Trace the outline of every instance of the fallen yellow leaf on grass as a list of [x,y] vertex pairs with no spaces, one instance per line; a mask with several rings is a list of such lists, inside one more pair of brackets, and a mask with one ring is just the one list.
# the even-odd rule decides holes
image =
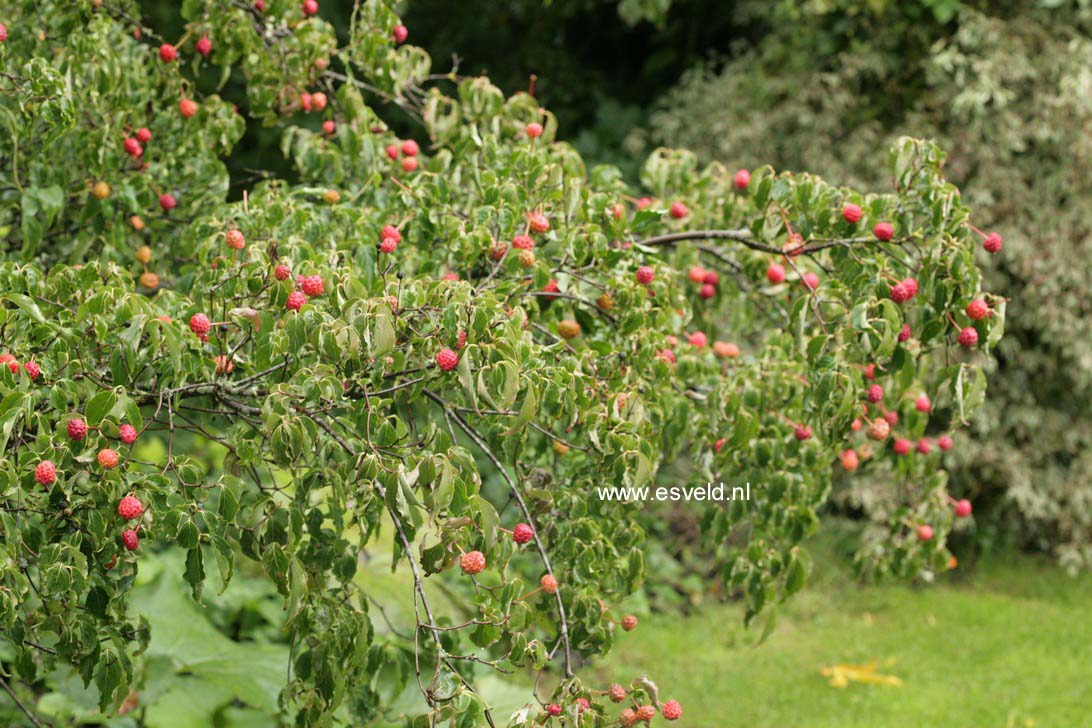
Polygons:
[[899,687],[903,682],[896,676],[877,673],[877,660],[872,660],[866,665],[859,665],[837,664],[833,666],[821,668],[821,674],[828,679],[829,686],[837,688],[845,688],[852,682],[856,682],[868,684],[879,684]]

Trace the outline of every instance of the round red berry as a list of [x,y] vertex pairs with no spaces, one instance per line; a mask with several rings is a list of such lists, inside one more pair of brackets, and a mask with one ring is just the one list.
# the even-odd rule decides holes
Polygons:
[[86,437],[88,431],[88,427],[85,421],[80,418],[74,418],[67,423],[67,434],[72,440],[81,441]]
[[[459,330],[457,337],[456,346],[456,350],[460,350],[466,345],[467,339],[467,334],[465,330]],[[452,280],[458,280],[458,274],[448,274],[456,276]]]
[[226,243],[228,247],[239,251],[245,247],[245,238],[241,231],[237,229],[231,229],[225,234]]
[[779,264],[771,263],[767,269],[766,276],[769,281],[774,284],[779,284],[785,279],[785,268]]
[[856,224],[862,218],[862,210],[858,205],[851,203],[847,203],[843,206],[842,213],[843,219],[850,224]]
[[636,712],[637,719],[640,721],[649,722],[656,716],[656,709],[651,705],[643,705],[638,708]]
[[293,291],[288,296],[286,302],[286,309],[294,311],[299,311],[308,300],[305,294],[300,291]]
[[981,320],[987,317],[989,310],[988,304],[985,301],[977,299],[969,303],[966,308],[966,315],[973,320]]
[[909,300],[912,296],[908,287],[902,282],[900,282],[891,287],[890,294],[890,299],[896,303],[903,303]]
[[382,239],[379,248],[380,252],[387,254],[391,253],[398,247],[398,242],[396,239],[387,237]]
[[336,123],[332,120],[325,120],[322,126],[323,132],[329,136],[331,136],[335,133],[336,129]]
[[305,16],[312,16],[318,13],[319,7],[317,0],[304,0],[302,6],[302,10]]
[[895,454],[902,456],[909,454],[912,448],[912,444],[909,439],[900,438],[894,441],[893,447]]
[[97,461],[101,467],[108,470],[117,467],[119,460],[118,452],[108,448],[103,448],[97,455]]
[[139,158],[143,153],[143,149],[139,141],[136,138],[130,137],[124,140],[123,146],[126,154],[134,158]]
[[275,278],[280,281],[287,280],[291,275],[290,268],[286,265],[281,264],[276,266],[275,265],[274,274]]
[[681,219],[686,217],[689,212],[687,206],[681,202],[675,202],[670,206],[669,213],[674,219]]
[[419,145],[414,139],[408,139],[401,144],[401,152],[405,155],[411,157],[416,156],[419,152]]
[[56,479],[56,468],[54,462],[47,460],[40,462],[36,468],[34,473],[36,481],[41,485],[46,486],[52,485]]
[[177,57],[177,51],[173,45],[164,43],[159,48],[159,56],[163,62],[173,62]]
[[126,529],[121,535],[122,542],[125,548],[130,551],[135,551],[139,545],[139,537],[136,530],[130,529]]
[[399,154],[399,148],[396,144],[391,144],[386,147],[385,151],[388,157],[393,160],[397,159]]
[[960,499],[955,505],[955,515],[960,518],[968,517],[972,512],[972,505],[970,501],[966,499]]
[[122,424],[119,428],[119,439],[125,444],[132,444],[136,441],[138,434],[135,428],[129,424]]
[[926,455],[931,452],[931,445],[926,438],[921,438],[918,442],[916,448],[917,452],[921,454]]
[[700,331],[689,335],[688,340],[691,345],[697,348],[704,348],[707,344],[707,335]]
[[39,365],[33,361],[28,361],[23,366],[24,370],[31,380],[36,380],[41,371]]
[[637,210],[644,210],[652,204],[653,200],[649,197],[645,196],[647,197],[642,197],[637,200],[636,205]]
[[903,343],[907,341],[911,338],[912,334],[912,330],[909,324],[904,323],[901,328],[897,336],[898,342]]
[[922,525],[917,528],[917,536],[919,540],[924,542],[932,539],[934,535],[934,532],[931,526],[927,525]]
[[804,273],[803,280],[805,287],[812,291],[817,290],[820,284],[819,276],[814,272]]
[[997,232],[992,232],[984,239],[983,246],[986,251],[992,254],[998,253],[1002,248],[1002,238]]
[[135,133],[136,138],[140,143],[145,144],[149,142],[152,138],[152,134],[148,128],[143,127],[138,129]]
[[855,450],[849,449],[842,452],[840,456],[841,464],[844,470],[851,472],[855,471],[859,466],[859,457]]
[[883,418],[890,426],[894,426],[898,424],[899,418],[897,411],[892,410],[885,413],[884,414]]
[[958,343],[965,348],[972,348],[976,346],[978,342],[978,331],[973,327],[965,327],[960,332],[958,338]]
[[892,224],[888,222],[878,222],[873,229],[873,234],[878,240],[886,242],[891,240],[894,235],[894,228]]
[[549,222],[546,216],[541,213],[529,213],[528,216],[529,226],[532,231],[539,234],[547,232],[550,228]]
[[396,44],[402,44],[408,37],[409,30],[405,25],[399,24],[392,29],[392,37]]
[[733,182],[736,189],[742,191],[747,189],[749,185],[751,177],[750,172],[745,169],[740,169],[734,174]]
[[450,371],[455,368],[458,364],[459,359],[457,353],[450,349],[445,348],[436,354],[436,362],[440,369],[444,371]]
[[301,285],[302,292],[309,297],[315,297],[324,294],[324,283],[322,278],[317,275],[312,275],[304,278]]
[[165,193],[159,197],[159,202],[161,209],[165,212],[169,212],[177,207],[177,201],[175,197],[169,193]]
[[588,700],[582,697],[578,697],[573,701],[578,707],[578,712],[582,713],[590,709],[590,704]]
[[199,313],[192,316],[189,322],[189,327],[194,334],[201,335],[207,334],[211,328],[211,323],[208,317],[204,313]]
[[665,348],[657,355],[661,360],[668,364],[676,364],[676,358],[674,353],[671,349]]
[[196,51],[202,56],[208,56],[212,49],[212,41],[206,36],[204,36],[196,42],[195,47]]
[[806,426],[800,425],[795,428],[794,433],[794,437],[799,441],[804,441],[810,439],[812,436],[812,430],[810,426]]
[[192,118],[198,112],[198,106],[196,102],[190,99],[183,98],[179,103],[179,110],[183,118]]
[[131,495],[126,495],[118,502],[117,511],[119,515],[126,520],[132,520],[140,517],[143,512],[143,505],[137,498]]
[[627,615],[622,618],[621,623],[622,629],[628,632],[636,628],[638,624],[638,620],[636,616],[632,615]]
[[679,719],[682,714],[682,709],[680,703],[675,700],[669,700],[662,705],[662,714],[665,719],[671,721]]
[[883,400],[884,394],[883,388],[877,384],[872,384],[867,393],[867,400],[872,403],[877,403]]
[[544,592],[551,594],[556,593],[558,588],[558,581],[552,574],[545,574],[540,579],[540,585]]
[[536,139],[542,135],[543,131],[542,125],[538,123],[533,122],[527,124],[525,128],[525,132],[528,137],[532,139]]
[[949,451],[953,446],[953,441],[951,437],[947,435],[944,435],[938,438],[937,443],[938,448],[943,451]]
[[486,560],[483,553],[475,550],[465,553],[460,560],[460,565],[463,572],[472,575],[480,573],[486,567]]
[[931,401],[927,395],[923,394],[915,400],[915,408],[920,412],[930,412],[932,408]]
[[521,523],[516,525],[513,531],[513,540],[518,544],[524,544],[530,542],[533,538],[533,530],[527,523]]
[[609,698],[612,702],[619,703],[626,699],[626,691],[620,684],[611,684],[608,689],[607,693]]
[[546,706],[546,711],[549,715],[554,717],[562,715],[562,708],[559,704],[551,703]]
[[716,294],[716,286],[709,284],[703,284],[699,292],[700,297],[704,299],[708,299],[713,298]]
[[641,266],[636,273],[636,278],[638,282],[644,285],[650,284],[653,280],[655,275],[654,270],[651,266]]
[[402,242],[402,236],[398,228],[389,224],[383,227],[380,234],[380,239],[392,239],[396,242]]

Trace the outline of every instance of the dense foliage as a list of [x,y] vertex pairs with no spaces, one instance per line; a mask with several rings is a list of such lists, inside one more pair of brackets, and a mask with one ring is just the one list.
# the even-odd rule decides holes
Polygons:
[[[988,237],[974,226],[936,146],[906,138],[875,158],[893,183],[892,192],[869,194],[765,167],[738,173],[680,150],[656,149],[642,167],[642,199],[612,167],[587,168],[570,146],[554,139],[557,121],[528,94],[505,97],[487,78],[438,73],[380,0],[360,2],[341,43],[315,2],[182,3],[186,35],[165,40],[141,25],[133,2],[25,2],[7,10],[2,66],[0,327],[5,367],[0,368],[0,615],[5,641],[3,687],[30,722],[46,676],[70,666],[95,690],[104,713],[131,711],[145,676],[150,617],[128,603],[144,554],[175,546],[194,599],[216,600],[203,586],[258,567],[283,599],[289,658],[277,712],[300,725],[367,724],[386,717],[400,695],[417,691],[425,702],[406,724],[626,725],[678,708],[641,675],[619,675],[624,704],[575,676],[576,661],[607,649],[634,625],[612,606],[646,580],[641,503],[601,499],[598,485],[649,486],[663,466],[685,455],[688,484],[751,482],[752,500],[692,504],[720,579],[746,598],[749,620],[802,587],[808,565],[798,543],[815,528],[834,462],[887,461],[899,503],[866,559],[873,569],[912,577],[947,567],[946,534],[955,516],[935,447],[983,401],[986,381],[978,363],[1002,335],[1004,302],[982,292],[973,251]],[[208,67],[245,78],[248,117],[277,129],[300,182],[263,178],[229,204],[224,159],[240,138],[246,120],[230,103],[195,89],[193,77]],[[389,543],[395,568],[410,572],[413,624],[375,623],[387,598],[358,576],[365,547]],[[481,672],[514,669],[545,671],[553,678],[514,716],[493,716],[474,683]],[[433,609],[438,592],[458,594],[473,612],[466,620]],[[403,113],[420,125],[419,140],[395,138],[384,118]]]
[[[1087,69],[1092,56],[1092,11],[1083,3],[1013,2],[984,13],[967,3],[947,26],[924,24],[914,3],[889,4],[869,13],[849,13],[845,4],[803,10],[788,2],[770,11],[793,33],[773,33],[749,53],[719,69],[698,68],[667,98],[653,120],[651,138],[693,147],[701,156],[813,169],[845,184],[880,185],[888,175],[874,163],[875,151],[904,132],[933,138],[952,153],[946,168],[983,220],[1003,233],[1004,249],[987,272],[988,287],[1007,298],[1011,320],[998,352],[997,376],[991,378],[991,398],[972,425],[973,440],[961,444],[946,458],[961,491],[975,500],[980,545],[1018,544],[1049,550],[1070,568],[1087,568],[1092,562],[1092,425],[1089,415],[1092,392],[1092,333],[1087,292],[1092,283],[1092,268],[1083,264],[1092,246],[1088,172],[1089,84]],[[885,519],[891,505],[884,476],[874,480],[858,477],[847,481],[843,501]],[[722,114],[728,102],[747,109],[740,115]]]

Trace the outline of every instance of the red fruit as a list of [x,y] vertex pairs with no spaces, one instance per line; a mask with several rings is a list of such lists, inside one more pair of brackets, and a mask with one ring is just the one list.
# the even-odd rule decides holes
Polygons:
[[804,238],[801,234],[793,232],[789,234],[781,249],[791,257],[795,257],[801,254],[805,246]]
[[686,217],[689,211],[686,205],[681,202],[675,202],[670,206],[669,214],[676,219],[681,219]]
[[436,356],[436,362],[442,371],[450,371],[458,365],[458,355],[450,349],[444,348]]
[[562,712],[562,708],[559,704],[551,703],[546,706],[546,712],[551,716],[560,716]]
[[864,370],[865,376],[868,380],[875,380],[875,363],[871,363],[866,366]]
[[841,466],[848,472],[854,472],[859,466],[859,457],[855,450],[849,449],[840,454]]
[[851,429],[855,432],[859,431],[862,428],[863,424],[862,420],[859,418],[855,418],[851,424]]
[[461,279],[458,274],[449,270],[443,277],[442,280],[447,281],[457,281]]
[[714,450],[717,454],[722,450],[727,440],[726,438],[719,438],[714,444]]
[[[548,293],[559,293],[559,288],[558,282],[556,279],[552,279],[542,288],[543,292]],[[545,296],[549,300],[553,300],[556,296]]]
[[926,438],[922,438],[918,441],[916,449],[918,453],[925,455],[930,453],[931,449],[931,445]]
[[884,419],[877,419],[872,421],[866,431],[866,435],[870,440],[877,441],[882,441],[887,438],[890,432],[890,424]]
[[766,272],[766,276],[769,281],[774,284],[779,284],[785,279],[785,271],[784,267],[775,263],[771,263]]
[[198,112],[198,104],[192,100],[184,98],[179,103],[179,110],[181,115],[185,118],[191,118]]
[[253,4],[254,9],[259,13],[263,13],[266,8],[266,4],[264,0],[255,0]]
[[546,216],[540,213],[527,213],[530,229],[536,233],[545,233],[550,229],[550,225]]
[[402,168],[405,172],[410,173],[416,170],[419,164],[417,157],[407,157],[402,160],[401,165]]
[[636,712],[632,708],[627,708],[622,711],[619,717],[620,724],[625,727],[633,726],[638,720]]
[[898,342],[902,343],[907,341],[911,338],[912,334],[912,330],[909,324],[903,324],[897,337]]
[[102,468],[109,470],[115,468],[118,464],[119,460],[118,453],[112,449],[104,448],[97,455],[97,461]]
[[737,344],[730,342],[716,341],[713,346],[714,353],[719,358],[737,358],[740,354],[740,350]]
[[885,242],[891,240],[894,234],[894,228],[892,224],[888,222],[880,222],[875,225],[873,232],[874,236],[879,240]]
[[676,364],[676,358],[674,352],[670,349],[664,348],[657,356],[664,362],[668,364]]
[[388,254],[392,253],[398,247],[398,241],[393,238],[383,238],[379,247],[381,253]]
[[399,153],[399,149],[397,145],[391,144],[386,147],[386,153],[389,158],[393,160],[397,159]]
[[126,495],[118,502],[117,511],[119,515],[126,520],[132,520],[140,517],[143,512],[143,505],[137,498],[131,495]]
[[543,128],[541,124],[532,122],[527,124],[525,128],[525,132],[528,137],[532,139],[535,139],[541,136],[543,132]]
[[621,621],[621,625],[624,630],[628,632],[636,628],[638,624],[638,620],[636,616],[632,615],[625,615]]
[[855,224],[862,218],[862,210],[858,205],[851,203],[847,203],[843,206],[842,213],[843,219],[850,224]]
[[52,485],[56,479],[56,468],[54,463],[48,460],[44,460],[39,463],[34,472],[35,479],[40,485],[47,486]]
[[612,702],[619,703],[625,700],[626,692],[622,686],[618,684],[611,684],[607,690],[608,697]]
[[966,315],[973,320],[981,320],[987,317],[989,310],[988,304],[982,300],[974,300],[966,306]]
[[986,251],[992,254],[998,253],[1002,248],[1002,238],[997,232],[992,232],[984,239],[983,246]]
[[280,264],[274,268],[274,275],[276,279],[281,281],[286,280],[291,276],[290,268],[286,265]]
[[640,284],[647,285],[653,281],[655,274],[653,268],[650,266],[641,266],[636,273],[636,279]]
[[383,227],[380,235],[381,239],[385,238],[389,238],[393,239],[397,242],[402,242],[402,236],[399,230],[395,226],[388,224]]
[[816,290],[821,283],[817,274],[809,272],[803,275],[803,282],[806,288],[812,291]]
[[934,535],[934,532],[931,526],[927,525],[922,525],[917,528],[917,536],[919,540],[924,542],[932,539]]
[[25,362],[23,367],[28,376],[32,380],[36,380],[40,373],[40,367],[35,361]]
[[312,16],[318,13],[319,7],[317,0],[304,0],[302,6],[302,10],[305,16]]
[[130,529],[123,531],[121,537],[122,543],[127,550],[134,551],[139,547],[139,536],[135,530]]
[[884,412],[883,419],[892,427],[898,424],[899,418],[897,411],[892,410],[885,413]]
[[129,424],[122,424],[119,428],[119,438],[122,443],[127,444],[132,444],[136,441],[138,434],[135,428]]
[[402,44],[408,37],[408,29],[405,25],[399,24],[394,27],[392,31],[392,37],[396,44]]
[[325,120],[322,125],[323,131],[326,135],[331,136],[335,133],[336,129],[336,125],[334,121],[330,120]]
[[968,517],[972,512],[972,505],[970,501],[966,499],[960,499],[955,505],[955,515],[960,518]]
[[909,454],[912,448],[912,444],[909,439],[900,438],[894,441],[893,447],[895,454],[902,456]]
[[867,393],[867,398],[870,403],[877,403],[883,400],[884,394],[883,388],[877,384],[873,384],[869,389]]
[[703,283],[715,286],[719,284],[719,275],[714,271],[705,271],[703,278]]
[[978,331],[973,327],[968,326],[962,329],[958,337],[958,343],[965,348],[972,348],[976,346],[978,342]]
[[649,722],[656,716],[656,709],[651,705],[643,705],[638,708],[636,712],[636,716],[639,721]]
[[20,366],[15,357],[9,353],[0,354],[0,364],[6,364],[11,372],[13,374],[17,374]]
[[159,51],[159,56],[163,62],[172,62],[176,60],[177,56],[177,52],[174,46],[166,43],[160,46]]
[[937,439],[937,444],[940,450],[945,451],[949,451],[953,446],[953,441],[951,437],[947,435],[944,435]]
[[149,129],[143,127],[138,129],[135,133],[136,139],[141,143],[147,144],[152,138],[152,135]]
[[918,285],[917,280],[911,277],[908,277],[901,282],[906,288],[909,293],[910,297],[914,297],[918,291]]
[[293,311],[299,311],[308,300],[305,294],[300,291],[292,291],[288,296],[286,302],[286,309]]
[[0,22],[0,42],[6,42],[8,36],[8,32],[6,27],[7,26]]
[[558,581],[552,574],[544,574],[540,579],[540,585],[543,590],[544,591],[549,594],[553,594],[557,592],[558,586]]
[[311,94],[312,107],[316,111],[321,111],[325,109],[327,104],[327,97],[325,93],[321,92],[315,92]]
[[177,207],[177,201],[175,197],[169,193],[165,193],[159,197],[159,205],[164,212],[169,212]]
[[697,266],[689,268],[688,276],[690,280],[696,283],[704,283],[705,270]]
[[912,296],[909,289],[903,281],[891,287],[890,297],[893,302],[901,304],[909,300]]
[[812,429],[808,426],[798,425],[794,431],[794,437],[799,441],[804,441],[810,439],[812,436]]
[[915,408],[920,412],[930,412],[932,408],[930,398],[926,395],[922,393],[915,402]]
[[324,283],[322,278],[318,275],[306,276],[301,285],[302,292],[309,297],[315,297],[324,294]]
[[704,348],[707,344],[707,337],[704,333],[699,331],[689,335],[688,340],[691,345],[697,348]]
[[212,49],[212,44],[210,39],[206,36],[204,36],[196,42],[195,47],[196,51],[202,56],[208,56]]
[[642,210],[648,207],[652,204],[653,200],[648,197],[640,197],[636,203],[637,210]]
[[581,697],[577,698],[573,701],[578,707],[578,712],[582,713],[590,708],[590,704],[588,700]]
[[533,529],[527,523],[518,523],[513,530],[513,540],[518,544],[524,544],[530,542],[533,538]]
[[189,322],[189,327],[196,335],[203,335],[208,333],[211,328],[211,323],[207,316],[201,312],[192,316]]
[[300,108],[304,111],[308,112],[312,110],[313,106],[311,93],[302,93],[299,97]]
[[473,575],[481,572],[486,567],[486,560],[483,553],[475,550],[464,554],[460,560],[460,565],[464,573]]
[[704,299],[709,299],[715,296],[716,292],[716,287],[711,284],[703,284],[699,292],[700,297]]
[[682,714],[682,709],[680,703],[675,700],[669,700],[661,706],[662,715],[666,720],[673,721],[679,719]]
[[401,146],[401,150],[403,154],[410,157],[415,156],[419,153],[419,144],[414,140],[410,139],[403,142]]
[[239,251],[245,247],[245,239],[240,230],[232,229],[227,232],[225,237],[228,247]]
[[136,138],[130,137],[125,139],[123,144],[126,154],[134,158],[139,158],[143,153],[143,149],[139,141]]
[[749,171],[745,169],[740,169],[734,176],[733,182],[736,189],[742,191],[748,188],[751,176]]
[[74,418],[67,423],[67,434],[72,440],[79,441],[83,440],[86,436],[88,431],[88,427],[85,421],[80,418]]

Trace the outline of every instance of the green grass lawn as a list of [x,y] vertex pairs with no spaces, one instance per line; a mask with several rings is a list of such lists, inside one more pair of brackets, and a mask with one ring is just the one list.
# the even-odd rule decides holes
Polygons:
[[[1044,728],[1092,726],[1092,581],[1086,576],[1071,578],[1045,560],[1019,556],[981,565],[967,577],[954,572],[930,587],[859,586],[843,572],[829,568],[815,575],[806,590],[782,608],[776,629],[764,644],[754,647],[757,631],[742,629],[739,609],[731,605],[710,606],[691,617],[653,616],[643,619],[637,631],[621,637],[616,651],[583,672],[599,682],[625,681],[646,672],[657,679],[662,699],[678,698],[684,707],[684,724],[696,727],[796,728],[942,726],[946,728],[1008,726]],[[864,663],[879,660],[878,671],[902,679],[899,687],[853,683],[843,689],[829,686],[819,669],[837,663]]]

